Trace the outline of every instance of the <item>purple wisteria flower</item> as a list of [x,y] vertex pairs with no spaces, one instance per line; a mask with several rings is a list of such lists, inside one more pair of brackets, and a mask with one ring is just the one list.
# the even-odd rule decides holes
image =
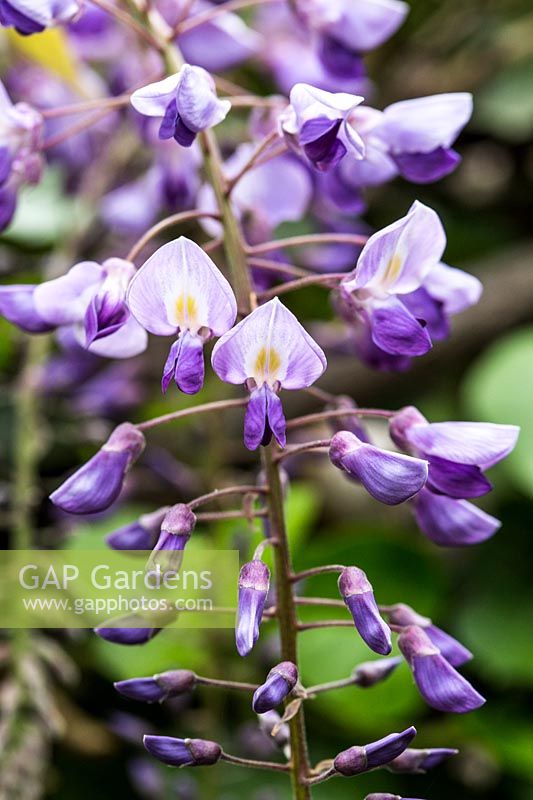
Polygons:
[[183,767],[209,766],[218,762],[222,754],[220,746],[216,743],[208,740],[196,739],[180,739],[166,736],[146,735],[143,740],[144,745],[150,754],[168,766]]
[[197,680],[195,673],[189,670],[170,670],[152,677],[140,678],[134,678],[116,682],[114,684],[115,689],[121,694],[128,698],[150,703],[160,703],[169,698],[178,696],[191,691],[195,688]]
[[391,37],[402,24],[409,10],[409,6],[400,0],[295,0],[294,6],[299,18],[312,33],[318,36],[319,53],[323,63],[330,73],[345,78],[348,73],[358,78],[361,73],[361,55],[378,47]]
[[492,537],[501,528],[501,521],[466,500],[458,500],[435,493],[429,489],[424,488],[417,496],[414,501],[414,513],[418,526],[423,533],[436,544],[445,547],[460,547],[478,544]]
[[36,333],[56,328],[72,330],[78,343],[94,354],[114,358],[129,358],[144,351],[147,344],[146,332],[130,314],[125,301],[126,289],[135,269],[130,262],[116,258],[109,258],[101,265],[95,262],[82,262],[74,266],[62,277],[36,285],[0,286],[0,312],[9,320],[24,330]]
[[114,430],[108,440],[94,456],[71,476],[57,489],[50,496],[51,501],[62,510],[75,514],[91,514],[105,510],[118,498],[127,472],[142,453],[146,442],[143,435],[132,423],[123,423]]
[[346,777],[351,777],[387,764],[398,756],[405,750],[416,735],[416,729],[412,726],[402,732],[389,734],[381,739],[364,746],[354,746],[338,754],[334,760],[333,765],[336,772]]
[[290,145],[298,152],[303,153],[315,168],[321,171],[327,171],[336,165],[349,152],[356,158],[364,158],[364,145],[361,138],[349,121],[350,115],[354,108],[363,102],[363,97],[346,93],[330,93],[307,84],[301,83],[295,85],[290,92],[290,104],[280,116],[280,127]]
[[343,431],[336,434],[331,441],[329,455],[331,462],[353,479],[361,483],[372,497],[388,505],[396,505],[405,501],[417,494],[426,483],[428,472],[427,461],[384,449],[365,443],[348,431]]
[[244,657],[249,654],[253,648],[259,636],[259,628],[262,618],[263,611],[270,584],[270,571],[263,561],[256,559],[246,564],[240,569],[238,591],[238,604],[236,626],[236,643],[238,654]]
[[383,655],[388,655],[392,648],[390,629],[381,617],[374,596],[373,588],[366,575],[362,570],[356,567],[347,567],[342,572],[338,581],[339,591],[352,615],[356,627],[362,638],[373,651]]
[[258,687],[253,696],[252,706],[255,713],[262,714],[272,710],[282,702],[290,693],[294,688],[298,680],[298,671],[296,667],[292,662],[286,661],[278,664],[270,670],[264,683]]
[[390,623],[398,626],[407,627],[411,625],[415,625],[423,629],[426,634],[450,664],[456,668],[473,659],[473,654],[463,645],[453,637],[433,624],[432,620],[419,614],[406,604],[400,603],[387,608],[387,615]]
[[230,100],[221,100],[217,97],[214,82],[209,73],[201,67],[185,64],[179,72],[158,82],[150,84],[135,91],[131,97],[132,106],[141,114],[151,117],[163,118],[158,132],[161,139],[173,138],[183,147],[190,147],[199,132],[217,125],[225,118],[231,107]]
[[185,237],[181,237],[158,249],[138,271],[132,281],[127,296],[128,305],[133,315],[144,328],[153,334],[162,336],[177,335],[177,339],[172,345],[163,371],[162,390],[166,391],[173,378],[180,391],[192,395],[201,389],[204,379],[203,345],[214,336],[220,336],[230,329],[237,315],[237,305],[231,286],[201,247]]
[[477,709],[486,701],[472,686],[448,661],[422,628],[413,625],[406,628],[398,638],[398,644],[412,672],[416,684],[422,696],[431,707],[441,711],[457,713],[464,713]]
[[386,679],[395,671],[402,661],[401,657],[390,657],[362,663],[357,666],[353,672],[354,683],[363,688],[369,688]]
[[273,434],[280,447],[284,447],[286,442],[285,419],[281,402],[278,396],[280,389],[295,390],[309,386],[316,381],[325,370],[327,363],[323,352],[294,316],[278,299],[274,298],[256,309],[219,340],[213,349],[212,360],[213,369],[222,380],[234,384],[245,384],[251,393],[245,416],[244,439],[247,448],[253,450],[270,442]]
[[176,504],[167,511],[161,524],[160,534],[149,560],[148,567],[154,569],[159,565],[161,569],[167,569],[171,571],[177,571],[181,565],[185,547],[191,536],[196,524],[196,516],[186,504]]
[[161,529],[161,524],[168,510],[168,506],[140,516],[139,519],[120,528],[112,532],[106,536],[106,542],[108,546],[115,550],[152,550],[156,543],[159,537]]
[[[42,137],[43,119],[38,111],[26,103],[13,104],[3,84],[0,81],[0,232],[10,224],[16,208],[17,192],[22,185],[38,183],[42,174],[43,160],[39,152]],[[0,1],[0,20],[3,6],[8,4]]]
[[403,299],[420,288],[431,269],[439,264],[446,244],[446,237],[439,217],[432,209],[416,201],[412,206],[407,215],[371,236],[360,254],[355,271],[340,284],[337,297],[339,310],[347,322],[366,327],[374,345],[385,353],[395,356],[419,356],[425,354],[432,346],[425,320],[414,315]]
[[452,757],[458,754],[459,750],[451,748],[429,748],[427,749],[407,749],[403,753],[388,764],[387,769],[392,772],[403,774],[418,774],[427,772]]
[[0,23],[5,27],[14,27],[20,34],[25,35],[41,32],[46,28],[69,22],[80,12],[81,4],[76,0],[0,0]]

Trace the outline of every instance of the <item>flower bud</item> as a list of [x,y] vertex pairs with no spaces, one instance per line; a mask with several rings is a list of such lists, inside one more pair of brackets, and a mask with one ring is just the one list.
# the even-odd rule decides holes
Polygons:
[[208,740],[198,739],[181,739],[164,736],[146,735],[143,739],[144,746],[150,754],[167,765],[176,767],[193,766],[208,766],[216,763],[220,760],[222,753],[221,747],[216,743]]
[[353,673],[355,684],[363,688],[368,688],[384,680],[398,667],[402,660],[399,656],[390,658],[385,658],[362,663],[356,667]]
[[343,570],[338,581],[339,590],[352,615],[356,628],[363,639],[371,649],[380,654],[385,655],[391,652],[392,647],[390,630],[381,617],[374,596],[372,586],[368,580],[366,574],[360,569],[356,567],[348,567]]
[[406,628],[400,635],[398,639],[398,644],[412,671],[415,682],[422,696],[429,705],[438,710],[457,713],[464,713],[479,708],[486,701],[471,685],[464,677],[460,675],[441,653],[421,627],[412,625]]
[[428,463],[424,460],[382,449],[366,443],[349,431],[341,431],[332,438],[329,453],[331,462],[353,479],[361,483],[372,497],[388,505],[396,505],[403,502],[417,494],[426,482],[428,474]]
[[336,771],[343,776],[350,777],[387,764],[402,753],[416,735],[416,729],[412,726],[400,733],[393,733],[381,739],[364,746],[355,746],[341,752],[335,757],[333,765]]
[[175,571],[180,568],[184,549],[195,527],[196,517],[187,504],[176,504],[168,510],[161,524],[160,534],[149,561],[149,568],[155,568],[158,564],[163,568]]
[[272,710],[284,700],[292,690],[296,684],[298,679],[298,671],[296,667],[292,662],[286,661],[279,664],[271,669],[264,684],[258,687],[254,694],[252,705],[254,711],[259,714]]
[[422,628],[433,643],[452,666],[457,667],[467,662],[473,658],[473,654],[457,640],[433,624],[431,619],[421,616],[409,606],[405,604],[396,604],[389,609],[388,615],[390,623],[405,627],[411,625],[415,625]]
[[143,515],[136,521],[122,527],[114,531],[106,536],[106,542],[108,546],[115,550],[152,550],[157,541],[161,528],[161,524],[169,508],[165,507]]
[[162,702],[170,697],[174,697],[188,692],[194,689],[196,685],[196,674],[188,670],[172,670],[152,677],[142,678],[136,678],[115,682],[114,687],[121,694],[132,699],[150,703]]
[[144,614],[136,613],[114,618],[107,621],[101,626],[93,630],[100,638],[114,643],[128,645],[143,644],[149,641],[176,618],[177,614],[174,608],[170,607],[157,611]]
[[131,423],[123,423],[114,430],[107,441],[98,452],[59,487],[50,497],[51,501],[62,510],[75,514],[89,514],[102,511],[109,507],[119,496],[126,473],[145,448],[145,440],[141,431]]
[[262,617],[263,611],[269,588],[270,574],[268,567],[258,558],[242,566],[239,576],[238,603],[236,630],[236,643],[239,654],[244,657],[251,651],[259,636],[259,627]]
[[406,749],[403,753],[388,764],[387,769],[393,772],[410,774],[417,773],[423,773],[437,766],[444,761],[452,757],[458,753],[458,749],[444,748],[433,748],[431,749]]

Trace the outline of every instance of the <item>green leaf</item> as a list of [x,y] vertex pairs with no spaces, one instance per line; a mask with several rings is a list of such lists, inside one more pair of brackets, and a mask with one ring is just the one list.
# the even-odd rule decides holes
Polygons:
[[476,121],[486,129],[495,134],[511,141],[527,141],[533,133],[533,94],[531,90],[533,79],[533,61],[529,59],[514,64],[503,71],[498,71],[493,81],[489,83],[479,95],[476,102]]
[[516,484],[526,493],[533,494],[533,427],[531,415],[533,404],[533,327],[527,327],[513,333],[490,347],[474,365],[466,377],[463,387],[464,401],[469,414],[479,419],[500,423],[516,424],[521,426],[521,432],[517,446],[514,451],[504,462],[503,467],[513,478]]

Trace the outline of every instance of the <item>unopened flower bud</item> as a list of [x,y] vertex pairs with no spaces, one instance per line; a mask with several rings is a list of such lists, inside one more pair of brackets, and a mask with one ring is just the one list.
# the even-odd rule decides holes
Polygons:
[[259,636],[259,628],[270,583],[270,573],[268,567],[259,558],[245,564],[241,569],[239,576],[238,605],[236,629],[236,643],[239,654],[244,657],[251,651]]
[[254,711],[259,714],[272,710],[284,700],[292,690],[296,684],[298,679],[298,671],[296,667],[292,662],[286,661],[279,664],[271,669],[264,684],[258,687],[254,694],[252,705]]
[[177,614],[174,608],[170,606],[155,612],[135,613],[111,619],[93,630],[100,638],[114,643],[128,645],[143,644],[149,641],[176,618]]
[[338,754],[334,760],[333,766],[338,773],[346,777],[350,777],[387,764],[401,754],[416,735],[416,729],[412,726],[400,733],[393,733],[381,739],[364,746],[354,746]]
[[467,662],[473,658],[473,654],[457,640],[453,637],[433,624],[431,619],[420,615],[409,606],[405,604],[396,604],[389,609],[388,613],[389,621],[396,625],[405,627],[411,625],[421,627],[433,643],[439,649],[441,653],[452,666],[457,667]]
[[106,542],[113,550],[152,550],[158,539],[161,528],[161,524],[169,508],[165,507],[144,515],[137,520],[114,531],[106,536]]
[[161,524],[160,535],[151,555],[149,563],[149,568],[157,567],[158,563],[162,568],[175,571],[180,568],[184,549],[196,525],[196,517],[187,504],[176,504],[168,510]]
[[400,657],[390,657],[362,663],[356,667],[353,673],[355,683],[362,688],[368,688],[384,680],[398,667],[402,660]]
[[339,590],[352,615],[356,628],[363,639],[371,649],[380,654],[385,655],[391,652],[392,647],[390,630],[381,617],[374,596],[372,586],[368,580],[366,574],[360,569],[356,567],[348,567],[343,570],[338,581]]
[[448,662],[421,627],[412,625],[406,628],[400,635],[398,639],[398,644],[412,671],[415,682],[422,696],[430,706],[438,710],[457,713],[464,713],[479,708],[486,701],[459,672]]
[[136,678],[115,682],[114,687],[121,694],[132,699],[150,703],[161,702],[171,697],[186,693],[194,689],[196,685],[196,674],[188,670],[171,670],[152,677],[142,678]]
[[406,749],[403,753],[388,764],[386,768],[393,772],[410,774],[415,773],[423,773],[437,766],[444,761],[458,754],[458,749],[444,748],[430,748],[428,749]]
[[146,442],[142,433],[134,424],[124,422],[114,430],[107,441],[98,452],[59,487],[50,497],[51,501],[62,510],[75,514],[89,514],[102,511],[109,507],[119,496],[126,473],[143,451]]
[[208,740],[198,739],[181,739],[165,736],[145,735],[143,741],[144,745],[150,754],[167,765],[176,767],[193,766],[208,766],[216,763],[220,760],[222,753],[221,747],[216,743]]

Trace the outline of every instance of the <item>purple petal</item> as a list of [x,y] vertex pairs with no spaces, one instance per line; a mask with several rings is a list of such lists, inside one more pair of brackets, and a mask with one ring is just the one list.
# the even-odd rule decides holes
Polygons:
[[41,32],[45,29],[45,25],[14,8],[13,5],[6,0],[2,0],[0,4],[0,21],[3,26],[8,27],[13,27],[22,35],[29,35]]
[[364,593],[354,594],[344,600],[352,615],[356,627],[361,637],[374,652],[383,655],[388,655],[392,649],[390,629],[381,618],[372,590]]
[[360,481],[370,494],[378,500],[389,505],[395,505],[405,501],[419,492],[427,480],[428,470],[427,461],[384,450],[362,442],[349,432],[340,432],[333,437],[330,448],[330,458],[333,464],[347,472],[349,476]]
[[151,550],[154,545],[154,535],[153,531],[149,530],[138,521],[117,529],[106,536],[106,542],[108,546],[115,550]]
[[9,149],[7,146],[0,146],[0,185],[4,184],[9,176],[10,175],[13,159]]
[[254,560],[242,566],[239,577],[238,605],[236,627],[236,644],[238,653],[244,657],[252,650],[259,636],[259,628],[269,587],[269,570],[261,560]]
[[339,129],[343,119],[331,120],[324,116],[306,121],[303,125],[299,135],[299,141],[303,148],[306,155],[316,168],[323,172],[332,168],[343,158],[347,151],[346,147],[338,138]]
[[145,747],[150,754],[167,765],[179,767],[186,766],[191,766],[195,763],[190,750],[182,739],[164,736],[146,735],[143,741]]
[[54,326],[42,319],[36,310],[33,300],[35,285],[9,285],[0,287],[0,314],[5,317],[8,321],[16,325],[21,329],[30,333],[39,333],[53,330]]
[[117,499],[121,491],[129,459],[129,453],[102,449],[78,470],[50,495],[50,500],[57,506],[63,510],[74,514],[90,514],[105,510]]
[[424,280],[424,287],[430,295],[442,304],[446,314],[453,315],[465,310],[479,301],[483,290],[482,283],[474,276],[459,269],[451,267],[440,262],[432,268]]
[[231,107],[230,100],[219,100],[216,94],[214,82],[208,72],[200,67],[185,64],[180,71],[180,78],[176,94],[177,108],[179,116],[185,126],[191,131],[195,133],[214,126],[218,124],[225,118]]
[[173,138],[175,131],[178,117],[177,106],[175,98],[173,98],[167,105],[158,133],[159,138],[163,140]]
[[425,656],[414,656],[411,665],[415,681],[422,696],[431,707],[444,712],[465,713],[477,709],[485,703],[485,699],[478,693],[466,679],[457,672],[441,654],[433,654]]
[[272,710],[284,700],[293,688],[282,674],[273,670],[268,676],[266,681],[255,692],[253,696],[252,707],[255,713],[260,714],[265,713]]
[[229,330],[235,321],[237,310],[235,298],[230,285],[207,254],[194,241],[181,237],[160,247],[137,272],[130,283],[127,296],[127,303],[132,313],[145,329],[156,335],[173,335],[179,330],[189,329],[193,334],[203,327],[210,330],[217,337]]
[[[115,332],[108,335],[103,338],[94,340],[89,347],[90,352],[102,357],[124,359],[133,357],[143,352],[147,348],[148,338],[146,332],[133,316],[129,315],[125,323],[119,327]],[[82,336],[79,336],[80,344],[82,344]],[[82,327],[79,332],[83,332]]]
[[476,465],[487,468],[497,463],[507,456],[515,447],[519,432],[518,426],[476,422],[445,422],[415,425],[410,428],[409,435],[410,442],[420,452],[428,456],[435,456],[462,464]]
[[417,320],[423,320],[424,326],[432,340],[442,340],[448,337],[450,333],[450,324],[443,305],[440,301],[434,299],[431,295],[423,286],[412,293],[406,295],[402,295],[402,302]]
[[203,341],[197,336],[192,335],[186,330],[171,347],[163,370],[162,389],[164,394],[173,377],[177,386],[184,394],[195,394],[202,388],[204,380],[204,370]]
[[176,90],[180,79],[179,73],[170,76],[161,81],[150,84],[135,91],[131,96],[130,101],[135,110],[142,114],[147,116],[164,117],[167,108],[169,104],[175,97]]
[[115,689],[121,694],[126,697],[143,702],[152,703],[159,702],[165,698],[166,693],[158,684],[154,678],[134,678],[127,680],[119,681],[114,683]]
[[321,349],[300,324],[296,318],[278,299],[274,299],[256,309],[219,340],[213,349],[212,360],[213,369],[221,379],[229,383],[242,384],[252,377],[259,387],[266,381],[272,386],[278,381],[284,389],[295,390],[310,386],[325,370],[327,361]]
[[70,269],[67,274],[61,277],[44,283],[36,287],[34,295],[35,306],[38,313],[49,323],[55,325],[62,325],[71,324],[83,320],[86,308],[91,298],[105,278],[105,271],[100,264],[93,262],[81,262]]
[[402,101],[387,107],[384,111],[382,121],[376,133],[388,142],[394,153],[430,153],[441,147],[446,149],[452,146],[460,132],[469,120],[472,113],[472,96],[468,93],[448,93]]
[[401,754],[415,737],[417,732],[412,726],[400,733],[393,733],[379,740],[366,745],[365,748],[369,770],[388,763]]
[[354,48],[345,47],[338,39],[327,35],[322,35],[319,40],[319,55],[321,62],[327,71],[333,75],[342,78],[364,79],[367,75],[364,61],[359,52]]
[[349,282],[350,288],[357,289],[364,288],[383,296],[384,293],[407,294],[419,288],[429,271],[440,262],[446,243],[446,239],[442,223],[434,210],[416,200],[409,210],[408,214],[370,237],[359,258],[354,278]]
[[395,163],[401,175],[406,179],[414,183],[421,184],[431,183],[441,179],[455,170],[461,161],[461,157],[454,149],[439,147],[434,150],[426,153],[400,153],[392,156]]
[[462,464],[434,456],[431,456],[429,464],[428,487],[439,493],[458,499],[480,497],[492,490],[492,485],[477,466]]
[[328,23],[325,29],[347,47],[356,52],[367,52],[378,47],[391,37],[400,27],[409,11],[409,5],[399,0],[365,0],[365,2],[353,2],[348,1],[341,4],[342,12],[338,20]]
[[417,497],[415,503],[415,516],[419,527],[425,535],[438,545],[445,547],[460,547],[473,545],[485,541],[494,535],[501,526],[500,521],[465,500],[457,500],[441,495],[437,495],[424,488]]
[[473,654],[463,645],[453,637],[435,625],[432,624],[424,628],[425,632],[449,663],[454,667],[462,666],[473,658]]
[[268,425],[280,447],[284,448],[286,444],[286,422],[281,401],[278,395],[265,386],[266,392],[266,404]]
[[7,228],[11,222],[15,213],[17,202],[17,196],[16,191],[8,187],[0,187],[0,233]]
[[176,120],[175,129],[174,127],[173,137],[177,143],[184,147],[191,147],[196,137],[196,132],[190,130],[183,121],[180,115],[178,115]]
[[162,629],[156,628],[139,628],[129,627],[123,628],[114,626],[110,627],[101,626],[93,630],[101,638],[112,643],[125,645],[129,646],[134,645],[144,644],[151,640]]
[[375,345],[389,354],[413,357],[423,355],[431,349],[432,345],[430,336],[424,324],[413,316],[409,309],[398,298],[390,297],[385,301],[381,302],[373,308],[370,319],[372,341]]

